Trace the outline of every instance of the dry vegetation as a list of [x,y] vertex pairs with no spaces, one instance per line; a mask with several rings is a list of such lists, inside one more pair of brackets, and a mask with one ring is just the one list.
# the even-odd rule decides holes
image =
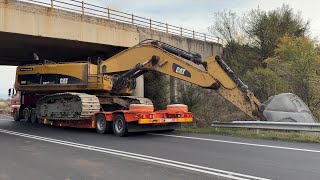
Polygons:
[[11,114],[10,113],[10,101],[8,100],[4,100],[0,99],[0,114],[7,115]]

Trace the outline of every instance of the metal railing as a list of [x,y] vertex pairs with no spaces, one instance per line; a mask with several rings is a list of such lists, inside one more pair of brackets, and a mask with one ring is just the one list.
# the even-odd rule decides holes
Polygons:
[[[109,20],[128,24],[140,27],[148,28],[149,29],[167,33],[170,34],[202,41],[209,42],[215,42],[223,45],[223,40],[217,37],[204,33],[198,32],[180,27],[161,22],[127,13],[105,7],[100,6],[77,0],[19,0],[19,1],[32,3],[35,4],[52,8],[64,10],[77,13],[84,15],[92,16]],[[5,2],[11,2],[9,0]]]
[[231,122],[213,122],[212,127],[221,128],[240,128],[257,129],[276,130],[295,131],[303,131],[316,132],[320,132],[320,123],[304,123],[284,122],[278,122],[258,121],[235,121]]

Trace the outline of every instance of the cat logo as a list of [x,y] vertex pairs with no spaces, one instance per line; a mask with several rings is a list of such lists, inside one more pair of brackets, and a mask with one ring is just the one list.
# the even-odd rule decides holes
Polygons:
[[180,74],[184,75],[184,74],[186,70],[186,69],[179,67],[177,67],[175,72]]
[[68,84],[68,78],[60,78],[60,84]]
[[173,72],[177,73],[178,74],[188,77],[192,78],[191,77],[191,73],[189,71],[182,67],[174,63],[172,67]]

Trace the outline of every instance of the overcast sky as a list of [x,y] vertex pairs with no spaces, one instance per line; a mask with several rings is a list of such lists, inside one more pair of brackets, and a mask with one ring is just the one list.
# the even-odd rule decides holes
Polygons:
[[[254,8],[260,7],[261,9],[266,10],[274,9],[281,6],[283,3],[288,4],[297,11],[301,12],[304,19],[311,21],[311,36],[315,38],[320,36],[320,13],[319,9],[320,5],[320,1],[316,0],[134,0],[136,1],[128,0],[91,0],[91,3],[106,7],[109,7],[116,10],[119,10],[155,20],[194,30],[207,33],[207,28],[212,24],[214,12],[222,11],[226,9],[240,14],[248,11]],[[15,75],[15,67],[0,67],[0,94],[7,94],[7,89],[13,86]]]

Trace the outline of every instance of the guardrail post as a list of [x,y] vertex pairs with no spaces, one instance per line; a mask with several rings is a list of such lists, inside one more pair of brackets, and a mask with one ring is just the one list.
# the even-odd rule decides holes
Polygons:
[[206,41],[206,34],[204,32],[204,41]]
[[220,39],[221,38],[217,37],[218,43],[220,43]]
[[134,15],[132,13],[132,25],[134,25]]
[[193,39],[195,39],[195,31],[193,29]]
[[51,8],[53,8],[53,0],[51,0]]
[[152,20],[150,18],[150,29],[152,29]]
[[168,30],[168,23],[166,23],[166,33],[170,32]]
[[107,16],[110,21],[110,8],[108,6],[107,11]]
[[180,30],[181,32],[181,36],[183,36],[183,34],[182,30],[183,30],[181,26]]
[[82,0],[82,15],[84,15],[84,0]]

